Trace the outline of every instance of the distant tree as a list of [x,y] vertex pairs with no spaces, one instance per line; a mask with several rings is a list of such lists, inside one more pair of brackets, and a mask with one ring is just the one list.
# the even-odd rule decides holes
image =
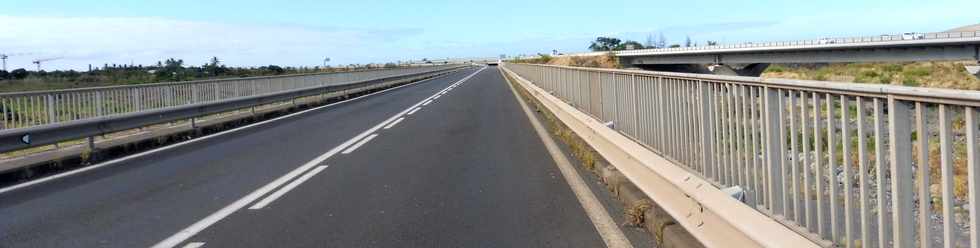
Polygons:
[[595,41],[593,41],[589,47],[590,50],[595,51],[608,51],[613,50],[619,46],[621,42],[621,40],[617,38],[607,37],[597,37]]
[[648,34],[647,39],[646,37],[646,42],[644,47],[647,48],[654,48],[653,39],[653,38],[652,34]]
[[692,42],[690,36],[686,36],[685,42],[684,45],[686,47],[690,47],[692,46]]
[[204,70],[211,74],[211,75],[218,76],[224,74],[227,70],[224,65],[219,64],[221,61],[216,57],[212,57],[209,61],[208,63],[203,66]]
[[625,50],[640,49],[644,48],[644,46],[638,42],[629,40],[624,42],[619,45],[614,49],[612,50]]
[[22,68],[18,68],[20,69],[16,69],[10,72],[10,77],[11,77],[18,80],[26,78],[29,74],[29,73],[26,69]]
[[710,40],[706,42],[707,46],[714,46],[718,44],[716,41],[712,41]]
[[285,71],[282,67],[275,65],[270,65],[266,68],[274,74],[279,75],[284,73]]
[[164,63],[164,68],[171,69],[182,69],[183,67],[184,61],[181,59],[168,58]]
[[10,73],[4,70],[0,70],[0,80],[8,79],[10,77]]
[[677,48],[682,46],[679,44],[673,44],[668,47],[670,48]]

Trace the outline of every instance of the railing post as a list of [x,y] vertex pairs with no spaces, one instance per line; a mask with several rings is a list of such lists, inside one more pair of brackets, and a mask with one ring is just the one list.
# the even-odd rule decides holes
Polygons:
[[[636,78],[636,74],[630,74],[631,88],[630,90],[632,94],[632,109],[631,107],[632,115],[632,124],[631,129],[633,137],[640,138],[639,131],[639,122],[638,117],[640,112],[637,105],[639,94],[637,89]],[[580,91],[580,87],[576,87],[576,91]],[[579,96],[582,94],[575,94]],[[579,83],[575,85],[580,85]]]
[[57,117],[55,109],[54,98],[55,97],[51,94],[47,94],[49,95],[46,95],[46,107],[48,119],[48,124],[57,122]]
[[[658,130],[661,145],[660,149],[662,153],[666,153],[665,151],[670,144],[667,141],[666,133],[667,131],[664,117],[665,113],[664,105],[665,103],[663,99],[665,96],[662,77],[656,77],[657,94],[656,98],[658,102],[657,106],[658,110],[657,112]],[[604,106],[602,109],[604,110]]]
[[707,178],[712,178],[715,173],[711,169],[714,162],[713,159],[712,143],[714,142],[714,134],[713,119],[711,105],[711,97],[712,95],[711,88],[706,86],[702,81],[698,80],[697,84],[700,94],[700,107],[701,121],[700,126],[701,136],[701,157],[703,172]]
[[968,190],[969,218],[968,223],[970,227],[969,242],[969,247],[980,247],[980,239],[977,228],[980,228],[980,207],[978,207],[978,201],[980,201],[980,188],[977,187],[980,182],[980,171],[978,171],[980,164],[980,158],[977,153],[980,152],[977,145],[978,125],[978,113],[976,107],[965,107],[965,123],[966,129],[965,133],[967,141]]
[[102,92],[100,91],[95,91],[95,95],[96,115],[100,117],[104,115],[103,96]]
[[893,217],[893,240],[895,248],[913,247],[914,232],[913,195],[911,153],[910,108],[908,104],[889,96],[888,102],[890,147],[890,153]]
[[784,195],[783,194],[784,184],[782,168],[783,166],[782,146],[783,142],[780,138],[782,135],[782,127],[781,123],[783,102],[779,90],[774,88],[765,87],[765,98],[766,116],[765,135],[766,139],[765,146],[765,154],[767,170],[769,176],[767,182],[769,197],[769,207],[772,214],[779,214],[783,212]]
[[197,103],[199,102],[198,95],[198,84],[192,84],[191,87],[191,98],[192,104]]
[[142,91],[138,88],[133,88],[133,94],[132,94],[135,111],[141,111],[142,109],[142,99],[143,99],[142,95]]

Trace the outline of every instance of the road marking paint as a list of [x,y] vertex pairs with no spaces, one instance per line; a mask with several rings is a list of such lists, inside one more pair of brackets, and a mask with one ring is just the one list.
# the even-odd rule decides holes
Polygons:
[[437,77],[403,85],[337,102],[318,107],[313,108],[290,114],[259,122],[209,135],[142,152],[78,169],[69,171],[30,181],[0,189],[1,194],[66,177],[96,169],[113,165],[179,147],[185,145],[193,144],[243,130],[267,124],[276,121],[293,117],[310,112],[354,101],[374,95],[383,93],[436,79],[442,77]]
[[[402,116],[410,110],[419,106],[424,101],[429,100],[430,96],[394,115],[382,122],[335,147],[323,154],[254,191],[242,198],[230,204],[169,237],[152,246],[154,248],[172,248],[228,216],[281,185],[296,177],[301,173],[317,165],[358,141],[386,125],[390,122]],[[458,81],[461,82],[469,79],[486,68],[484,67]]]
[[429,100],[425,102],[421,105],[424,106],[425,106],[433,102],[432,100]]
[[432,99],[434,100],[439,98],[443,95],[439,95],[435,97]]
[[182,248],[199,248],[204,246],[206,244],[203,242],[190,242],[192,243],[188,243]]
[[253,205],[248,209],[254,210],[261,209],[282,196],[296,187],[314,176],[328,167],[329,166],[318,166],[285,186],[281,188],[277,191],[271,194],[257,203]]
[[411,111],[407,113],[407,115],[411,115],[420,110],[422,108],[416,108]]
[[547,131],[517,92],[512,85],[508,83],[511,89],[531,123],[539,137],[544,143],[546,148],[553,159],[570,187],[603,240],[607,247],[615,247],[632,248],[633,246],[586,183],[582,178],[566,156],[559,148],[555,141],[549,136],[549,132]]
[[384,127],[384,129],[389,129],[404,120],[404,117],[403,117],[401,118],[400,118],[396,120],[390,124]]
[[373,139],[378,136],[377,134],[373,134],[364,139],[352,146],[342,152],[342,154],[347,154],[351,153],[360,147]]

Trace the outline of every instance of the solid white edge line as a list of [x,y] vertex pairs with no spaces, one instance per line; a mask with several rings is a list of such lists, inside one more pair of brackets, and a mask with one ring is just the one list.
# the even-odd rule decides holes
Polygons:
[[576,197],[580,203],[607,247],[626,248],[633,248],[632,244],[609,214],[606,209],[591,190],[588,185],[573,166],[570,161],[560,149],[557,144],[517,92],[513,85],[507,83],[532,125],[541,140]]
[[439,95],[435,97],[432,99],[434,100],[439,98],[443,95]]
[[416,108],[406,114],[407,115],[411,115],[420,110],[422,108]]
[[271,194],[266,197],[250,207],[249,209],[254,210],[261,209],[279,198],[293,189],[322,171],[329,166],[319,166],[304,174],[295,180]]
[[378,134],[373,134],[360,141],[354,145],[343,151],[342,154],[349,154],[351,153],[363,145],[369,142],[378,136]]
[[[171,248],[183,242],[189,238],[245,206],[305,171],[338,153],[355,142],[376,131],[388,123],[403,115],[410,110],[419,106],[422,102],[420,101],[397,114],[337,146],[325,153],[277,179],[219,210],[152,246],[154,248]],[[467,80],[483,70],[487,67],[483,67],[475,72],[457,82],[460,82]],[[422,100],[427,101],[431,97]]]
[[8,192],[54,180],[107,166],[113,165],[119,163],[175,148],[207,140],[231,133],[266,124],[271,122],[289,118],[309,112],[342,104],[357,100],[377,94],[433,80],[442,77],[437,77],[395,87],[345,100],[318,107],[313,108],[290,114],[259,122],[209,135],[142,152],[93,165],[49,176],[0,189],[0,195]]
[[199,248],[204,246],[206,244],[203,242],[190,242],[183,246],[183,248]]
[[421,105],[424,106],[425,106],[433,102],[432,100],[429,100],[425,102]]
[[[396,125],[405,119],[403,118],[405,117],[401,117],[390,124],[384,127],[383,129],[389,129]],[[408,114],[410,114],[409,112]]]

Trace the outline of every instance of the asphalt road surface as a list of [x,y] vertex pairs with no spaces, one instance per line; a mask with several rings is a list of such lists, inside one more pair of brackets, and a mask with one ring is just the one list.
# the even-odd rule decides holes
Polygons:
[[602,247],[606,244],[559,170],[496,67],[468,69],[442,77],[313,110],[120,161],[88,171],[0,194],[0,247],[468,247]]

